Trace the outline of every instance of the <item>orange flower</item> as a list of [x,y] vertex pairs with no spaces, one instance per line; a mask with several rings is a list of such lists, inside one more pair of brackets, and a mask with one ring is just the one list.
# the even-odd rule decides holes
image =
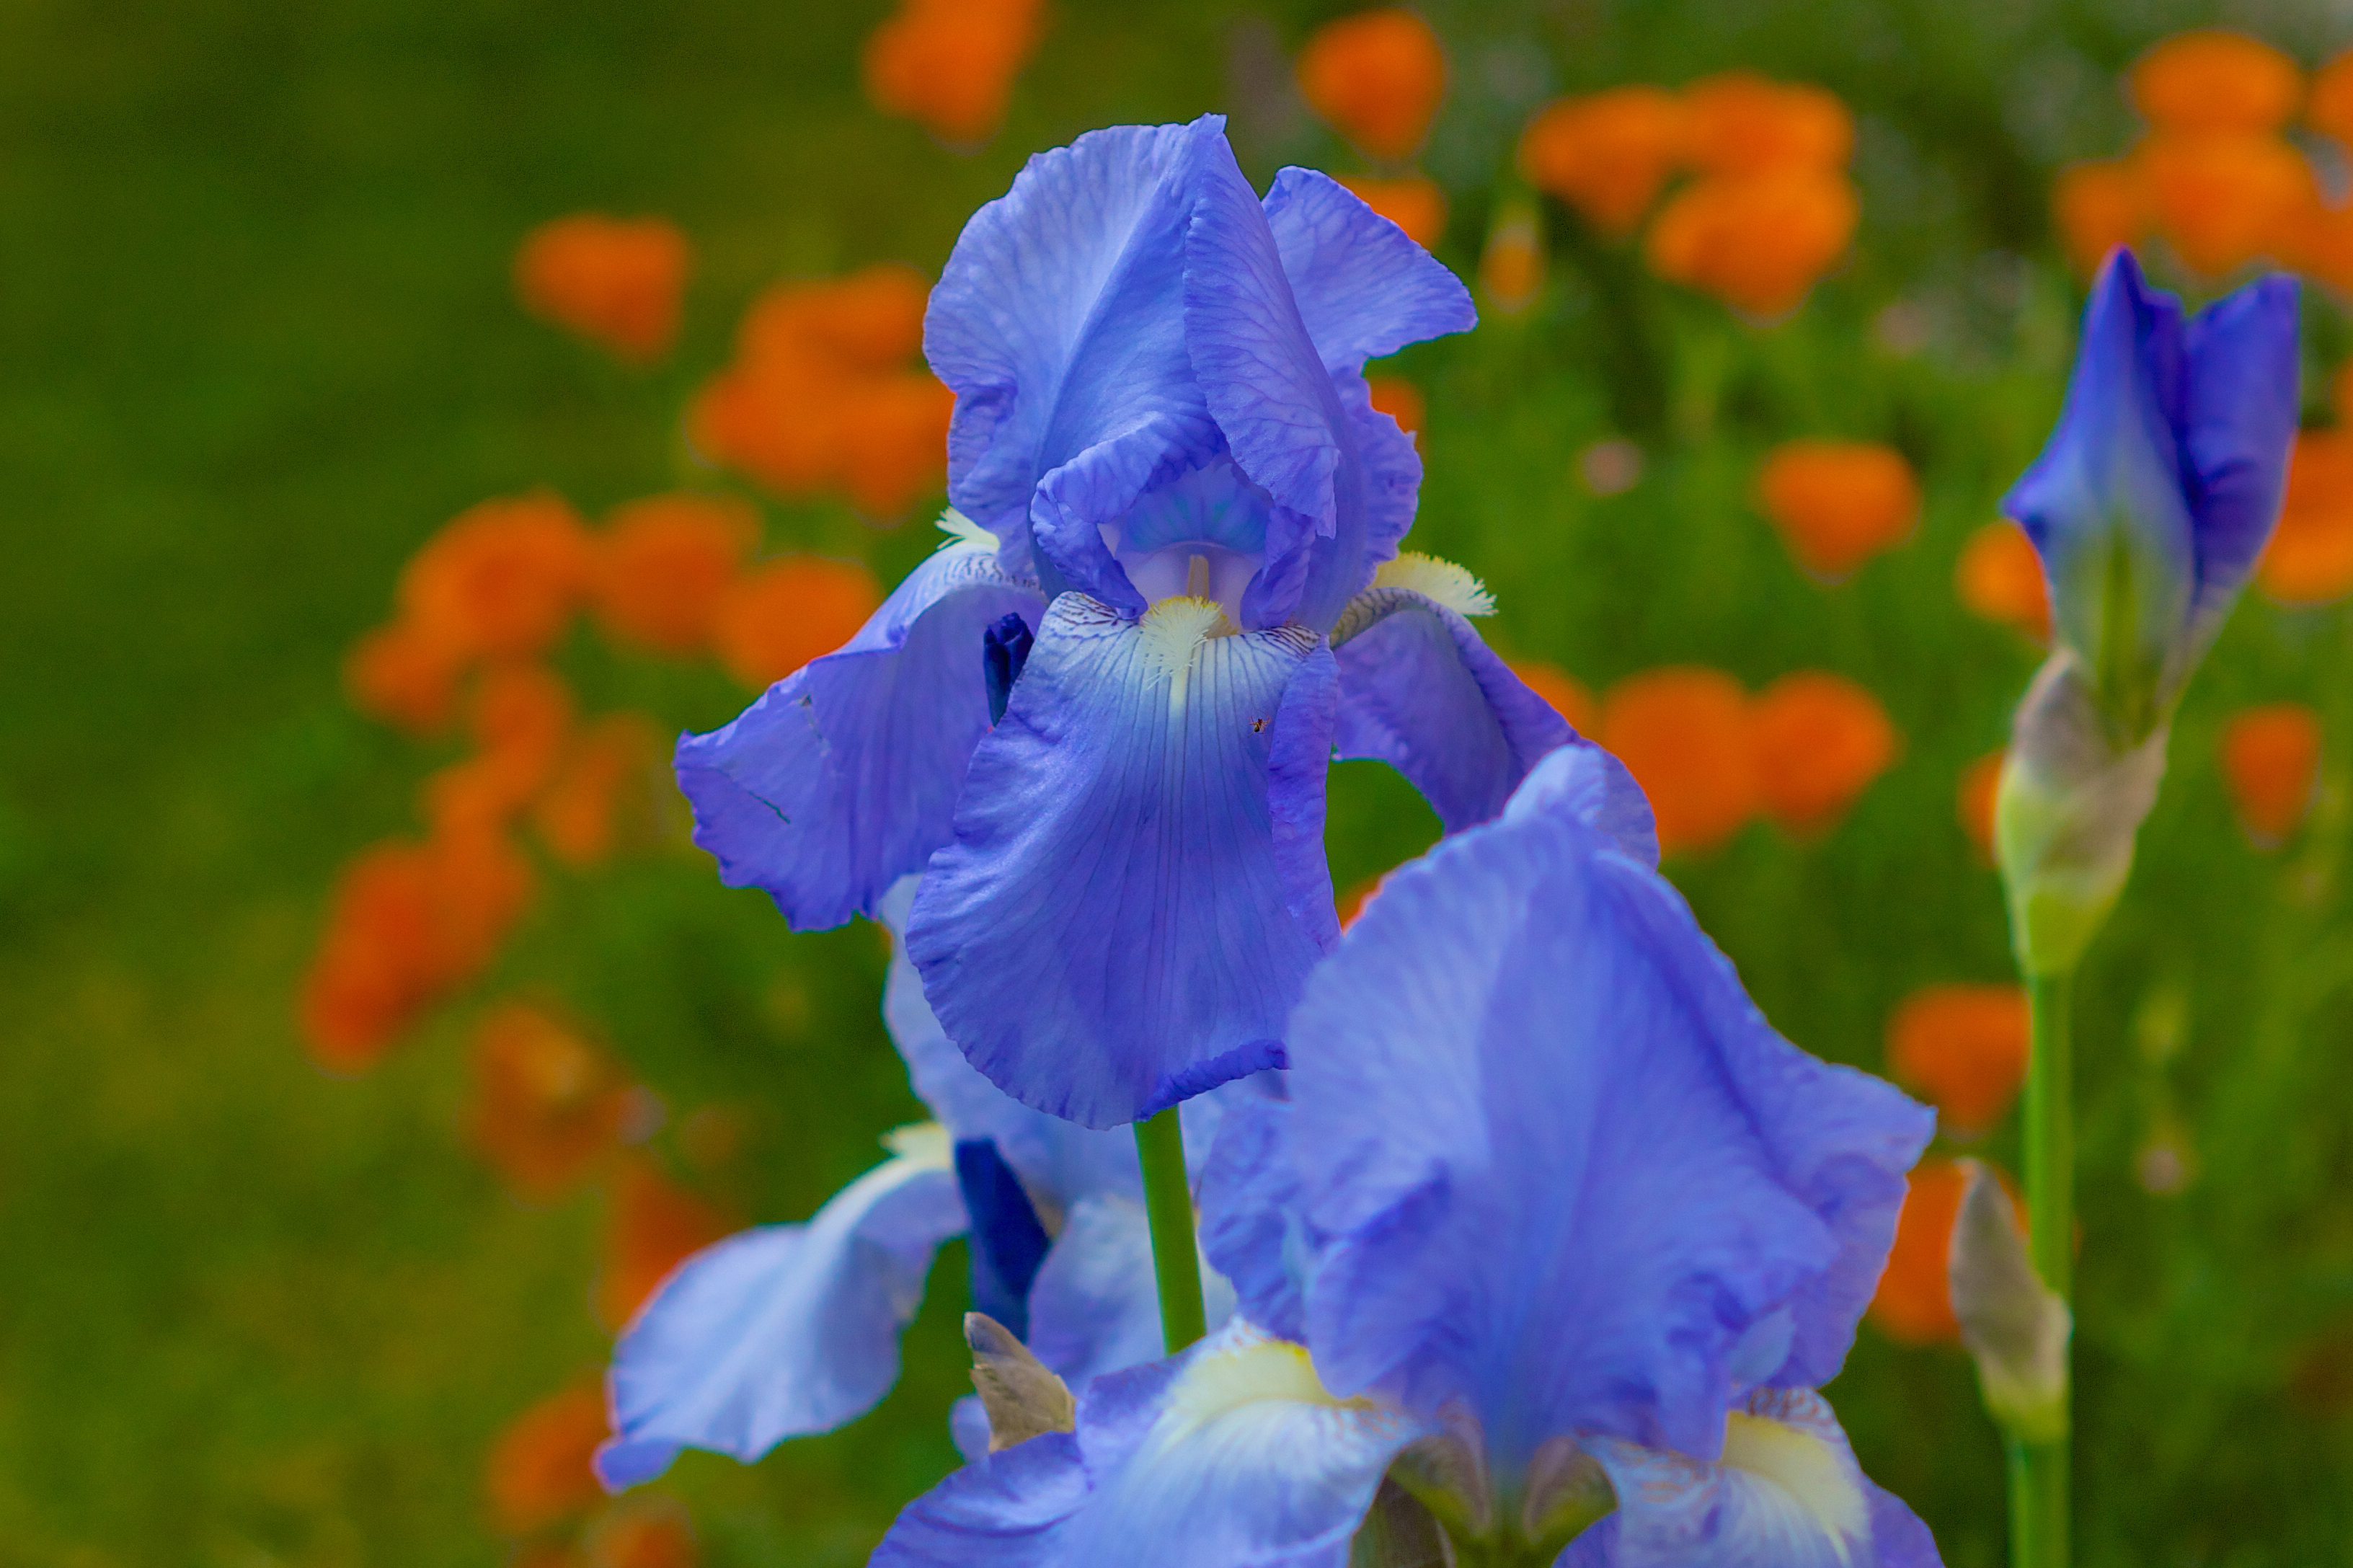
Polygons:
[[348,652],[344,664],[345,689],[355,709],[423,739],[444,731],[454,714],[461,667],[458,659],[408,621],[398,621],[366,633]]
[[2073,163],[2062,170],[2053,184],[2052,212],[2067,256],[2079,273],[2088,278],[2114,247],[2138,244],[2147,234],[2151,218],[2140,174],[2132,161],[2121,159]]
[[878,606],[881,599],[871,574],[860,564],[809,556],[788,556],[768,562],[738,582],[721,603],[713,626],[713,644],[723,668],[742,684],[759,690],[849,641]]
[[618,220],[596,215],[580,215],[546,223],[527,235],[513,263],[516,289],[526,310],[598,342],[625,359],[649,363],[667,353],[677,335],[683,285],[691,264],[691,247],[679,228],[663,219]]
[[1388,162],[1404,160],[1419,148],[1446,90],[1446,60],[1438,38],[1423,18],[1400,7],[1368,10],[1326,24],[1312,36],[1297,59],[1296,73],[1301,91],[1314,111],[1370,158]]
[[1978,850],[1986,864],[1992,865],[1994,849],[1994,812],[2005,752],[1998,751],[1974,760],[1962,772],[1956,791],[1956,817]]
[[457,662],[486,658],[523,658],[543,651],[561,636],[586,584],[589,543],[575,512],[561,497],[543,491],[476,505],[443,527],[404,567],[396,591],[402,619],[422,638]]
[[1862,687],[1833,673],[1809,671],[1785,675],[1767,687],[1751,705],[1750,721],[1758,798],[1763,813],[1792,834],[1810,837],[1828,831],[1874,779],[1893,764],[1902,742],[1879,702]]
[[2301,71],[2293,59],[2266,43],[2240,33],[2220,29],[2200,29],[2178,34],[2153,46],[2132,68],[2130,82],[2135,105],[2150,122],[2167,129],[2268,132],[2284,125],[2294,113],[2302,92]]
[[301,1028],[313,1058],[332,1071],[356,1072],[370,1067],[434,999],[438,991],[441,942],[429,856],[417,845],[392,843],[375,846],[348,863],[337,879],[319,950],[303,984],[300,1005]]
[[485,1496],[493,1523],[501,1533],[519,1536],[584,1512],[602,1500],[603,1492],[590,1467],[594,1450],[610,1434],[602,1388],[590,1382],[551,1395],[525,1410],[499,1436],[485,1460]]
[[1552,664],[1540,661],[1514,661],[1509,667],[1529,689],[1545,700],[1582,736],[1596,732],[1598,708],[1590,692],[1581,682]]
[[2312,77],[2306,111],[2306,121],[2313,128],[2347,147],[2353,147],[2353,48],[2333,57]]
[[428,846],[440,944],[437,974],[439,994],[478,976],[489,964],[510,932],[529,908],[536,888],[530,864],[502,833],[464,830],[437,837]]
[[1693,166],[1709,174],[1743,175],[1784,169],[1835,170],[1845,166],[1853,147],[1853,125],[1851,114],[1835,96],[1813,85],[1775,83],[1751,71],[1732,71],[1694,82],[1683,91],[1685,153]]
[[698,1548],[683,1510],[673,1504],[667,1508],[640,1502],[618,1508],[601,1520],[586,1538],[586,1568],[693,1568],[699,1560]]
[[800,498],[830,489],[845,489],[871,516],[901,511],[938,482],[953,395],[909,361],[919,352],[928,287],[911,268],[887,264],[868,268],[843,279],[777,286],[765,293],[744,320],[734,362],[700,392],[690,413],[690,433],[696,446],[718,462],[742,469],[781,496]]
[[1951,1306],[1948,1271],[1951,1237],[1967,1187],[1967,1174],[1957,1164],[1944,1161],[1925,1161],[1912,1171],[1887,1263],[1867,1312],[1872,1321],[1891,1339],[1908,1344],[1958,1343],[1959,1329]]
[[1699,668],[1671,666],[1630,677],[1609,690],[1603,708],[1599,739],[1630,772],[1652,806],[1662,852],[1704,851],[1724,843],[1749,818],[1757,805],[1757,785],[1745,695],[1737,682],[1724,673]]
[[487,1013],[476,1025],[472,1040],[474,1091],[469,1134],[477,1151],[516,1188],[529,1196],[548,1197],[569,1186],[618,1144],[631,1108],[631,1089],[615,1063],[573,1030],[536,1007],[512,1001]]
[[1518,166],[1529,183],[1575,207],[1605,234],[1620,237],[1630,235],[1664,184],[1686,140],[1686,111],[1681,98],[1655,87],[1626,86],[1586,97],[1555,100],[1530,121],[1518,146]]
[[536,665],[504,666],[487,674],[475,695],[469,716],[477,754],[429,775],[423,788],[423,813],[438,838],[468,832],[494,832],[507,826],[553,776],[571,731],[575,702],[562,679]]
[[861,57],[862,79],[868,100],[879,111],[916,121],[944,142],[970,146],[987,142],[1003,124],[1013,81],[1037,46],[1044,29],[1041,0],[901,0],[900,9],[868,36]]
[[1403,377],[1391,375],[1376,375],[1368,378],[1370,403],[1374,409],[1393,418],[1405,432],[1411,434],[1421,431],[1426,418],[1426,404],[1422,393],[1414,383]]
[[1389,179],[1344,174],[1339,181],[1381,216],[1390,220],[1424,248],[1433,248],[1444,233],[1449,205],[1442,190],[1432,181],[1419,174]]
[[597,1300],[600,1316],[609,1328],[619,1331],[677,1265],[734,1229],[731,1222],[705,1202],[670,1181],[650,1162],[639,1156],[622,1163],[614,1185]]
[[2353,591],[2353,440],[2339,431],[2306,432],[2296,437],[2287,479],[2283,510],[2274,536],[2257,567],[2257,584],[2274,600],[2294,605],[2326,604]]
[[2295,149],[2274,136],[2257,132],[2159,132],[2142,143],[2136,155],[2155,221],[2186,266],[2209,278],[2221,278],[2263,257],[2292,256],[2305,242],[2320,203],[2311,170]]
[[1382,871],[1363,879],[1339,895],[1335,906],[1340,928],[1345,931],[1353,925],[1374,897],[1377,895],[1388,874]]
[[1905,999],[1889,1020],[1885,1055],[1891,1077],[1936,1106],[1948,1134],[1975,1139],[1992,1130],[2003,1119],[2023,1082],[2029,1050],[2029,1013],[2025,993],[2015,985],[1946,984],[1926,985]]
[[2247,710],[2233,716],[2224,727],[2220,750],[2222,772],[2242,828],[2259,849],[2274,849],[2284,844],[2301,826],[2316,797],[2319,782],[2322,736],[2319,717],[2311,708],[2297,703],[2279,703]]
[[1694,183],[1673,196],[1654,222],[1645,243],[1649,264],[1659,276],[1712,295],[1750,316],[1770,319],[1797,309],[1811,287],[1845,252],[1859,216],[1859,201],[1852,186],[1841,174],[1807,167],[1796,167],[1747,176],[1706,178]]
[[1791,555],[1805,571],[1820,579],[1836,581],[1852,574],[1871,557],[1903,542],[1914,529],[1921,506],[1920,489],[1906,460],[1891,447],[1869,444],[1802,439],[1783,444],[1769,454],[1757,478],[1757,502],[1780,533]]
[[1521,313],[1535,302],[1545,280],[1546,260],[1538,216],[1532,207],[1515,204],[1505,208],[1493,226],[1481,258],[1479,278],[1483,292],[1495,310],[1506,315]]
[[651,817],[655,776],[668,788],[668,772],[659,764],[665,749],[650,723],[640,714],[623,712],[603,716],[578,736],[557,773],[532,805],[533,823],[543,843],[556,858],[574,868],[599,865],[610,857],[617,834],[617,816],[633,782],[644,787],[638,815]]
[[2009,626],[2041,643],[2049,640],[2050,608],[2040,559],[2023,531],[2014,522],[2003,520],[1982,525],[1971,534],[1955,565],[1955,586],[1961,603],[1978,616]]
[[707,647],[715,607],[760,536],[760,519],[750,506],[731,497],[675,494],[649,498],[617,508],[597,542],[592,574],[593,605],[604,630],[617,640],[661,653],[686,656]]

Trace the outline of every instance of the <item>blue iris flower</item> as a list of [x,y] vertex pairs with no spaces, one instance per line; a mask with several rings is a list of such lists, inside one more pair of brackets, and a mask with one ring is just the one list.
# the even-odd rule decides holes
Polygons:
[[2259,560],[2279,514],[2298,410],[2297,284],[2284,276],[2262,279],[2186,320],[2174,297],[2148,289],[2129,250],[2115,250],[2103,266],[2086,310],[2073,382],[2052,438],[2004,502],[2040,552],[2052,606],[2056,646],[2019,708],[1997,805],[1997,849],[2010,900],[2014,947],[2030,974],[2069,972],[2110,911],[2128,876],[2137,828],[2153,806],[2161,782],[2171,718],[2185,688]]
[[[786,1438],[832,1430],[872,1408],[897,1379],[899,1336],[914,1315],[937,1248],[963,1234],[973,1256],[974,1306],[1013,1329],[1045,1365],[1080,1389],[1098,1374],[1159,1358],[1164,1347],[1135,1147],[1129,1136],[1085,1130],[1017,1104],[983,1079],[946,1040],[902,950],[894,956],[884,1014],[918,1093],[939,1120],[892,1134],[892,1157],[829,1200],[810,1221],[744,1230],[691,1257],[664,1281],[619,1338],[607,1384],[616,1433],[596,1457],[599,1477],[617,1490],[659,1476],[683,1447],[714,1450],[750,1463]],[[953,1412],[954,1432],[968,1455],[987,1452],[987,1424],[970,1399]],[[1215,1097],[1187,1106],[1187,1127],[1206,1148],[1220,1108]],[[913,894],[912,879],[885,898],[881,912],[896,931]],[[1231,1289],[1208,1271],[1212,1322],[1230,1310]]]
[[864,911],[902,875],[925,871],[907,942],[945,1030],[978,1069],[1024,1104],[1100,1129],[1119,1125],[1282,1061],[1281,1027],[1304,976],[1338,934],[1322,837],[1326,767],[1334,756],[1388,760],[1423,791],[1450,831],[1493,817],[1530,767],[1573,732],[1486,647],[1465,620],[1493,606],[1468,572],[1398,549],[1412,520],[1421,471],[1412,441],[1368,403],[1366,360],[1475,323],[1467,292],[1446,268],[1325,175],[1286,168],[1261,201],[1240,173],[1216,116],[1187,125],[1105,129],[1038,158],[965,229],[930,303],[925,352],[957,399],[949,440],[950,539],[842,649],[786,678],[725,729],[681,742],[678,775],[726,882],[765,889],[797,929],[826,928]]
[[1487,1546],[1480,1560],[1607,1565],[1919,1567],[1938,1561],[1925,1527],[1862,1476],[1818,1387],[1838,1372],[1889,1249],[1907,1171],[1932,1133],[1932,1115],[1881,1081],[1805,1055],[1769,1027],[1656,867],[1648,825],[1625,809],[1609,759],[1570,747],[1540,763],[1499,821],[1456,836],[1398,875],[1309,981],[1289,1026],[1286,1099],[1252,1094],[1228,1110],[1202,1189],[1206,1249],[1240,1296],[1229,1325],[1181,1356],[1099,1380],[1080,1397],[1074,1428],[1034,1437],[968,1467],[906,1510],[875,1556],[878,1565],[986,1562],[1002,1568],[1222,1568],[1233,1563],[1343,1565],[1377,1496]]
[[2148,288],[2131,252],[2118,247],[2104,263],[2092,291],[2064,410],[2046,448],[2005,499],[2004,510],[2025,529],[2044,563],[2058,642],[2082,669],[2122,742],[2138,741],[2167,716],[2260,558],[2278,516],[2298,413],[2297,283],[2285,275],[2263,278],[2186,320],[2178,299]]

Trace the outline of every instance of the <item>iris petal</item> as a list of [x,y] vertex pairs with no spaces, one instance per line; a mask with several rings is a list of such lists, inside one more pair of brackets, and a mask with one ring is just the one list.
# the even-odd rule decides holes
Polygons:
[[957,814],[956,841],[935,857],[916,897],[907,942],[941,1023],[975,1067],[1024,1104],[1094,1127],[1116,1126],[1280,1061],[1282,1018],[1320,948],[1317,931],[1292,911],[1300,896],[1277,847],[1321,827],[1321,760],[1329,738],[1292,735],[1324,715],[1285,709],[1293,678],[1314,671],[1321,643],[1294,628],[1167,646],[1165,625],[1132,623],[1083,595],[1067,595],[1050,610],[1006,719],[976,749]]
[[1558,809],[1531,811],[1454,837],[1397,875],[1311,981],[1289,1028],[1290,1146],[1307,1246],[1306,1336],[1331,1386],[1347,1393],[1379,1385],[1424,1413],[1459,1401],[1478,1416],[1499,1474],[1525,1462],[1547,1437],[1591,1429],[1708,1458],[1719,1443],[1734,1353],[1756,1323],[1786,1308],[1796,1325],[1784,1380],[1842,1355],[1892,1232],[1905,1171],[1932,1131],[1929,1114],[1882,1083],[1804,1056],[1770,1030],[1672,888],[1571,810],[1572,792],[1556,792]]
[[1081,1400],[1078,1432],[1038,1438],[969,1467],[903,1512],[872,1559],[879,1568],[947,1563],[1052,1568],[1118,1563],[1132,1568],[1226,1568],[1243,1563],[1287,1568],[1345,1568],[1350,1542],[1391,1458],[1426,1429],[1397,1414],[1333,1397],[1319,1383],[1303,1350],[1237,1322],[1175,1361],[1101,1380]]
[[1368,359],[1387,356],[1413,342],[1473,329],[1478,319],[1468,291],[1453,273],[1343,185],[1322,173],[1291,166],[1279,172],[1262,205],[1304,325],[1325,365],[1335,372],[1358,372]]
[[[1146,1215],[1138,1200],[1120,1195],[1098,1194],[1082,1198],[1072,1207],[1030,1289],[1029,1345],[1034,1354],[1074,1389],[1082,1390],[1097,1376],[1160,1359],[1166,1352]],[[1205,1268],[1203,1278],[1208,1327],[1219,1329],[1233,1311],[1234,1291],[1220,1274]]]
[[871,915],[893,880],[918,868],[951,835],[955,804],[972,750],[988,728],[988,705],[980,649],[982,631],[1008,612],[1036,616],[1042,605],[1035,588],[1006,575],[987,549],[960,538],[940,550],[906,579],[849,644],[780,681],[723,730],[681,739],[675,758],[679,784],[694,809],[696,843],[718,858],[723,883],[766,890],[796,931],[828,929],[860,913]]
[[1356,596],[1335,630],[1335,655],[1341,673],[1337,750],[1343,759],[1377,759],[1396,767],[1421,792],[1450,833],[1495,816],[1540,758],[1576,738],[1574,730],[1497,658],[1461,616],[1410,589],[1375,587]]
[[831,1430],[871,1409],[896,1380],[899,1336],[917,1307],[937,1247],[966,1226],[944,1133],[929,1128],[929,1135],[841,1191],[807,1223],[764,1226],[739,1233],[690,1258],[665,1281],[621,1336],[607,1381],[616,1436],[600,1447],[595,1464],[605,1485],[617,1489],[650,1479],[666,1470],[681,1447],[712,1449],[749,1463],[786,1437]]
[[2294,278],[2274,275],[2259,280],[2200,311],[2184,331],[2188,381],[2184,407],[2185,449],[2199,488],[2198,587],[2192,633],[2208,641],[2262,555],[2282,508],[2288,453],[2299,419],[2298,285]]

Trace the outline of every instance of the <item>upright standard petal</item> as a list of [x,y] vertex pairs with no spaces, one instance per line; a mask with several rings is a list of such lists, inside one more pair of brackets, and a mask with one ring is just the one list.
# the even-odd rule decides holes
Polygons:
[[2193,659],[2203,652],[2261,557],[2281,512],[2288,458],[2299,420],[2299,286],[2293,277],[2274,275],[2258,280],[2200,311],[2186,326],[2185,450],[2196,487],[2198,587],[2192,611]]
[[1139,625],[1082,595],[1067,595],[1050,610],[1005,720],[976,752],[951,846],[935,857],[915,899],[907,943],[941,1023],[975,1067],[1024,1104],[1097,1128],[1130,1122],[1229,1079],[1282,1064],[1282,1023],[1321,946],[1312,910],[1303,919],[1278,845],[1321,829],[1322,773],[1311,764],[1329,741],[1289,732],[1328,721],[1328,704],[1290,701],[1297,678],[1315,673],[1321,641],[1295,628],[1215,637],[1216,606],[1184,599],[1166,601]]
[[1107,128],[1031,159],[1007,195],[983,207],[965,226],[934,290],[925,325],[925,355],[957,399],[949,434],[949,492],[954,502],[1005,542],[1005,560],[1018,566],[1029,559],[1032,503],[1041,481],[1078,459],[1079,468],[1051,486],[1060,498],[1040,517],[1056,540],[1036,565],[1050,595],[1074,584],[1113,602],[1122,599],[1116,568],[1090,531],[1134,498],[1171,452],[1213,450],[1216,437],[1189,367],[1181,313],[1183,235],[1191,213],[1196,168],[1209,145],[1222,146],[1222,120],[1210,115],[1184,126]]
[[1398,875],[1311,980],[1289,1029],[1289,1157],[1298,1179],[1307,1342],[1331,1386],[1348,1394],[1378,1387],[1419,1413],[1459,1406],[1476,1414],[1491,1463],[1508,1475],[1547,1440],[1583,1429],[1710,1458],[1722,1441],[1722,1411],[1744,1381],[1788,1381],[1842,1354],[1892,1232],[1905,1171],[1930,1135],[1932,1117],[1885,1085],[1805,1056],[1770,1031],[1672,889],[1587,822],[1571,791],[1549,791],[1562,808],[1527,812],[1451,839]]
[[1373,586],[1352,601],[1332,635],[1341,679],[1336,751],[1343,759],[1377,759],[1398,768],[1429,801],[1447,831],[1453,832],[1496,816],[1540,758],[1577,738],[1567,724],[1483,643],[1461,613],[1493,609],[1472,602],[1417,565],[1441,566],[1410,555],[1383,567]]
[[871,1560],[880,1568],[984,1563],[995,1568],[1089,1568],[1113,1562],[1134,1568],[1229,1568],[1240,1563],[1273,1568],[1345,1568],[1351,1540],[1391,1458],[1427,1429],[1409,1418],[1328,1394],[1302,1349],[1237,1322],[1176,1360],[1101,1380],[1081,1398],[1077,1431],[1033,1439],[965,1468],[904,1510]]
[[900,1136],[898,1155],[838,1194],[808,1223],[760,1227],[737,1234],[691,1258],[665,1281],[621,1335],[607,1380],[614,1436],[597,1451],[596,1469],[607,1487],[617,1490],[651,1479],[667,1469],[681,1447],[711,1449],[750,1463],[786,1437],[830,1430],[870,1410],[897,1379],[899,1334],[915,1313],[933,1258],[943,1241],[965,1230],[965,1219],[944,1130],[931,1125]]
[[1360,371],[1367,360],[1390,354],[1414,342],[1472,330],[1478,320],[1469,292],[1452,272],[1339,183],[1316,171],[1288,166],[1279,172],[1262,206],[1307,332],[1326,367],[1335,373]]
[[828,929],[859,913],[871,915],[892,881],[919,868],[951,836],[955,805],[971,752],[989,726],[981,651],[983,631],[1008,612],[1037,616],[1043,605],[1035,586],[1009,576],[968,529],[955,535],[902,583],[850,643],[780,681],[725,728],[681,740],[675,761],[680,785],[694,809],[694,841],[718,858],[723,883],[765,890],[796,931]]
[[1588,1448],[1609,1476],[1619,1502],[1615,1514],[1580,1539],[1563,1561],[1576,1568],[1935,1568],[1940,1561],[1927,1531],[1902,1503],[1864,1479],[1828,1404],[1810,1390],[1757,1394],[1731,1415],[1720,1458],[1711,1463],[1610,1439],[1596,1440]]

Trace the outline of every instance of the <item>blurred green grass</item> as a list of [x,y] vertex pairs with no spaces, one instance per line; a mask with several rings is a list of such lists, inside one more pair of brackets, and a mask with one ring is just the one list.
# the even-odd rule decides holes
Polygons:
[[[598,1361],[596,1198],[523,1210],[459,1145],[460,1008],[363,1083],[322,1079],[296,1047],[288,1005],[334,865],[360,843],[404,828],[426,755],[350,714],[336,686],[341,648],[383,613],[398,563],[440,521],[481,497],[551,482],[591,511],[681,479],[676,413],[759,285],[889,258],[936,268],[964,218],[1034,151],[1094,124],[1231,108],[1247,167],[1343,156],[1281,102],[1229,89],[1335,7],[1066,4],[997,142],[960,159],[859,101],[854,51],[882,6],[351,4],[330,11],[205,0],[162,9],[26,0],[0,11],[0,1561],[37,1564],[496,1562],[478,1497],[481,1451],[520,1407]],[[1858,108],[1867,221],[1857,263],[1788,325],[1757,332],[1563,241],[1544,309],[1405,357],[1430,400],[1420,547],[1472,563],[1500,594],[1495,641],[1601,685],[1651,663],[1710,661],[1756,685],[1796,667],[1841,669],[1873,687],[1907,738],[1904,760],[1825,845],[1807,848],[1758,828],[1677,876],[1770,1016],[1810,1049],[1873,1067],[1886,1011],[1918,983],[2006,975],[1998,893],[1951,817],[1958,768],[1997,743],[2031,651],[1958,612],[1950,564],[2056,408],[2074,302],[2042,237],[2042,180],[2059,157],[2110,150],[2125,132],[2106,73],[2205,6],[1600,4],[1430,5],[1456,56],[1457,92],[1428,157],[1457,201],[1446,258],[1466,272],[1517,115],[1548,91],[1746,65],[1828,84]],[[2084,979],[2081,1485],[2086,1563],[2292,1563],[2342,1560],[2353,1510],[2353,1395],[2310,1394],[2328,1345],[2353,1344],[2353,1079],[2343,1058],[2353,946],[2339,889],[2343,795],[2284,862],[2243,847],[2210,763],[2220,719],[2242,703],[2299,697],[2328,713],[2336,777],[2353,761],[2353,642],[2344,617],[2249,607],[2194,689],[2133,891]],[[754,1219],[799,1217],[873,1158],[876,1133],[917,1113],[875,1017],[881,956],[869,931],[800,938],[683,856],[559,889],[501,967],[577,1005],[675,1105],[765,1105],[737,1202]],[[962,1383],[952,1248],[881,1412],[749,1469],[691,1457],[677,1472],[714,1563],[854,1563],[895,1507],[952,1461],[939,1415]],[[583,206],[673,216],[700,249],[683,344],[664,370],[628,374],[515,310],[506,265],[530,224]],[[1957,1357],[1892,1348],[1867,1331],[1834,1394],[1872,1472],[1923,1510],[1956,1568],[2000,1561],[1998,1448]],[[1805,582],[1746,504],[1749,474],[1771,441],[1821,433],[1894,440],[1923,468],[1929,503],[1918,537],[1837,590]],[[1395,778],[1339,769],[1329,841],[1343,888],[1416,850],[1435,824]],[[579,650],[592,695],[705,727],[741,700],[715,680]],[[924,547],[920,527],[876,539],[837,507],[776,509],[771,542],[871,551],[886,579]],[[2200,1177],[2179,1198],[2144,1193],[2133,1160],[2160,1104],[2191,1127]],[[1597,500],[1574,477],[1581,447],[1622,434],[1649,454],[1641,484]],[[1877,346],[1877,311],[1901,299],[1939,323],[1933,351],[1906,357]],[[2187,1005],[2187,1044],[2159,1065],[2134,1046],[2152,994]],[[2313,58],[2340,41],[2320,8],[2263,13],[2265,33]],[[2323,305],[2314,342],[2333,357],[2345,333]]]

